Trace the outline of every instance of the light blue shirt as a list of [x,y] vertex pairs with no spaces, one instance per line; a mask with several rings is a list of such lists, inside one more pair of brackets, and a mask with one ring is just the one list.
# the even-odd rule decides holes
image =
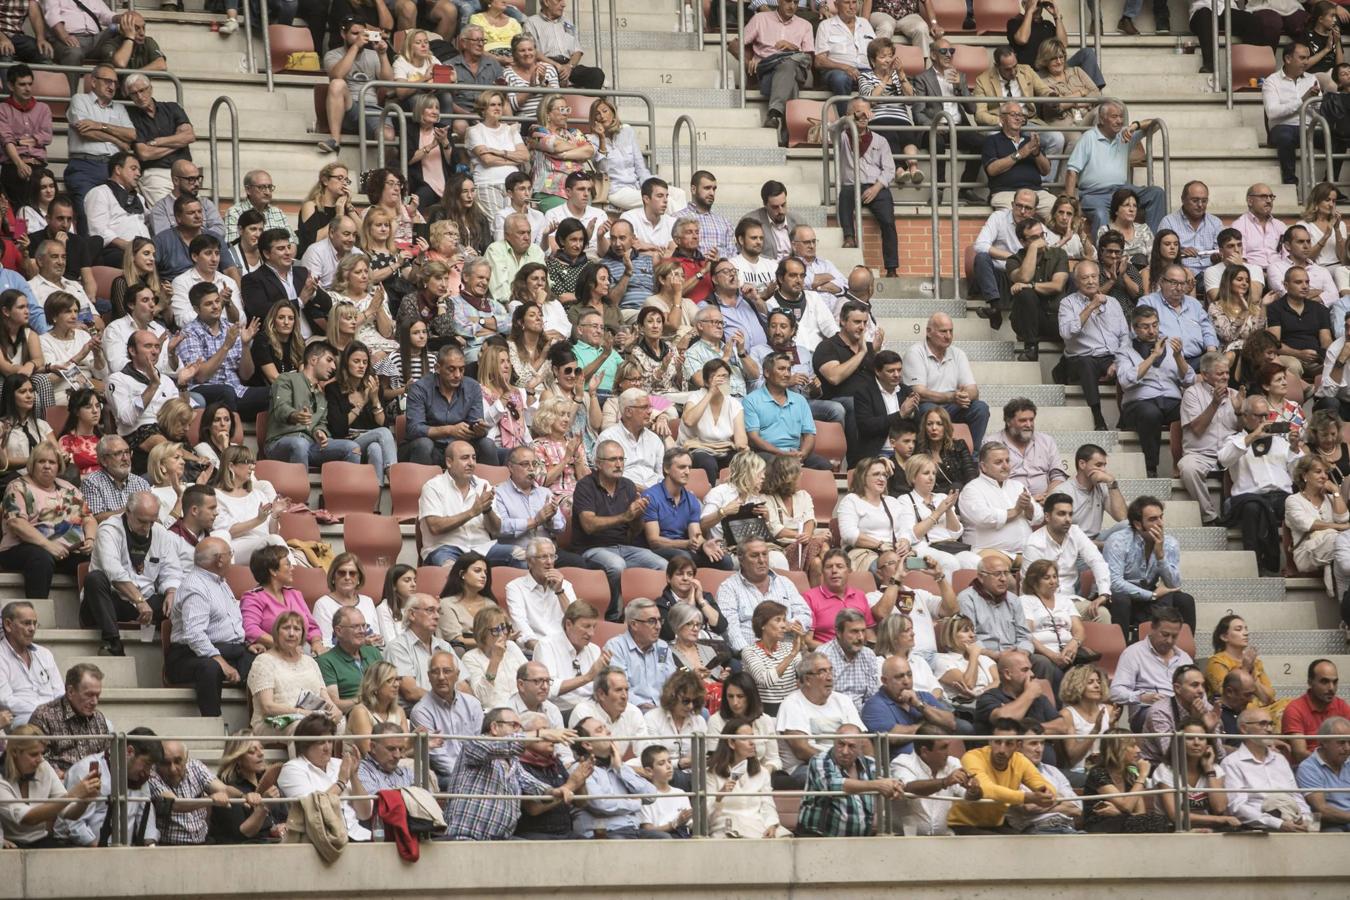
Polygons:
[[1181,262],[1190,270],[1199,275],[1211,264],[1210,251],[1216,250],[1218,245],[1217,237],[1220,230],[1224,228],[1222,221],[1216,216],[1206,213],[1198,227],[1192,227],[1184,212],[1178,211],[1163,218],[1159,225],[1159,229],[1171,229],[1177,233],[1182,248],[1191,248],[1197,251],[1197,255],[1193,257],[1182,257]]
[[738,573],[724,580],[717,592],[717,606],[727,624],[726,637],[732,651],[740,651],[756,641],[751,622],[754,610],[761,602],[776,601],[786,608],[788,621],[797,621],[809,632],[813,627],[813,613],[794,584],[786,577],[770,571],[767,591],[761,592]]
[[[1344,763],[1338,772],[1331,769],[1324,760],[1320,749],[1315,751],[1300,764],[1296,771],[1296,782],[1300,788],[1315,790],[1333,788],[1350,789],[1350,762]],[[1350,793],[1325,793],[1324,798],[1326,803],[1341,810],[1350,811]],[[1321,831],[1346,831],[1348,826],[1324,823]]]
[[12,289],[21,291],[27,297],[29,312],[29,322],[27,327],[37,334],[44,334],[48,332],[51,326],[46,319],[43,305],[39,303],[28,282],[16,271],[0,268],[0,291]]
[[659,706],[663,684],[676,670],[674,655],[667,641],[659,639],[644,652],[636,644],[628,631],[609,640],[604,648],[611,653],[611,663],[624,670],[628,678],[630,701],[640,707]]
[[786,391],[786,402],[781,404],[769,394],[767,387],[761,387],[746,396],[743,402],[744,425],[747,433],[757,432],[762,440],[783,451],[794,451],[800,449],[803,434],[815,434],[815,426],[809,403],[802,395],[790,391]]
[[1058,311],[1058,326],[1060,335],[1065,343],[1065,355],[1073,357],[1089,357],[1114,356],[1131,340],[1130,332],[1122,307],[1114,298],[1110,298],[1090,315],[1085,323],[1081,319],[1082,312],[1091,300],[1082,294],[1075,292],[1062,299]]
[[725,323],[724,339],[733,339],[737,331],[745,336],[745,349],[753,355],[756,349],[768,346],[767,336],[753,304],[738,294],[735,306],[723,303],[721,298],[715,292],[708,297],[708,303],[715,303],[721,309]]
[[1212,322],[1202,306],[1194,297],[1184,296],[1180,308],[1176,309],[1169,305],[1158,291],[1142,297],[1136,307],[1148,307],[1157,311],[1159,318],[1159,332],[1164,337],[1181,339],[1183,346],[1183,356],[1192,359],[1204,353],[1209,348],[1219,348],[1219,343]]
[[1117,531],[1108,537],[1102,550],[1111,576],[1111,593],[1116,596],[1128,597],[1133,600],[1151,601],[1153,592],[1160,582],[1171,588],[1179,587],[1181,583],[1179,544],[1173,536],[1164,536],[1164,552],[1162,562],[1152,553],[1145,555],[1143,538],[1132,528]]
[[1067,169],[1078,174],[1078,187],[1080,191],[1097,192],[1108,190],[1129,182],[1129,157],[1134,145],[1142,138],[1142,132],[1136,133],[1131,142],[1124,142],[1119,135],[1109,140],[1098,127],[1084,133],[1068,159]]
[[549,537],[561,533],[566,525],[561,506],[556,511],[548,526],[527,531],[527,523],[551,500],[552,492],[547,488],[538,484],[528,495],[522,491],[509,479],[496,487],[493,503],[493,510],[501,522],[498,539],[503,544],[523,545],[526,540],[533,537]]
[[1138,378],[1137,371],[1144,358],[1134,349],[1132,341],[1120,348],[1116,354],[1117,377],[1121,391],[1121,402],[1126,403],[1159,398],[1179,401],[1184,388],[1195,382],[1194,370],[1188,366],[1185,377],[1180,377],[1173,354],[1169,350],[1152,365],[1142,378]]
[[1347,313],[1350,313],[1350,295],[1342,295],[1328,308],[1334,340],[1345,336],[1345,320]]
[[[612,799],[589,799],[577,810],[574,820],[574,830],[588,838],[592,838],[597,827],[609,830],[629,829],[635,831],[639,830],[641,805],[655,801],[655,796]],[[656,794],[656,788],[631,766],[619,764],[608,766],[596,765],[586,782],[586,794],[597,796],[633,794]]]

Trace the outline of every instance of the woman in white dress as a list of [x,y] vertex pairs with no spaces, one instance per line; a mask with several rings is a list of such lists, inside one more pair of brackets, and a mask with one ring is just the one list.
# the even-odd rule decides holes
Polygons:
[[[738,719],[752,723],[753,733],[762,736],[774,735],[776,731],[775,719],[764,711],[757,684],[746,671],[730,673],[725,682],[719,710],[710,717],[707,724],[707,734],[712,735],[735,733],[726,730],[727,724]],[[755,741],[755,754],[762,766],[772,772],[780,770],[782,765],[777,739]],[[714,737],[710,745],[715,750],[720,742]]]
[[734,453],[749,447],[744,425],[742,402],[729,394],[730,369],[727,363],[719,357],[708,361],[702,369],[705,387],[694,391],[687,396],[678,431],[680,445],[690,450],[693,464],[704,470],[711,484],[716,484],[721,467],[728,465]]
[[909,552],[911,545],[902,527],[903,506],[900,500],[885,494],[890,472],[886,461],[878,457],[869,457],[859,462],[849,479],[849,493],[839,500],[834,513],[842,543],[848,554],[852,571],[865,571],[874,569],[880,553],[893,549],[903,555]]
[[[937,462],[927,454],[914,454],[904,465],[906,476],[913,489],[901,499],[900,531],[909,540],[918,556],[935,558],[942,570],[945,579],[950,582],[953,573],[959,569],[977,569],[980,561],[980,555],[969,549],[961,550],[952,546],[952,542],[959,542],[964,530],[957,513],[958,491],[947,494],[935,493]],[[945,545],[945,549],[938,549],[937,544]]]
[[256,458],[252,449],[246,446],[236,445],[227,449],[214,481],[218,506],[217,516],[212,536],[223,538],[233,548],[235,564],[247,565],[254,552],[267,545],[287,546],[285,541],[277,532],[279,515],[290,505],[285,498],[279,499],[273,486],[268,482],[254,477]]

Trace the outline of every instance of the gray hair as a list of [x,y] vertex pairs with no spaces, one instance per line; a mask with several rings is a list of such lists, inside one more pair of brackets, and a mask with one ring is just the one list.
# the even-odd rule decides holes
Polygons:
[[849,608],[844,608],[836,615],[834,625],[837,637],[838,633],[842,632],[847,625],[853,622],[862,622],[865,624],[866,620],[862,613],[855,609]]
[[134,88],[143,83],[147,86],[151,85],[150,78],[139,72],[128,75],[123,81],[124,91],[129,95]]
[[204,541],[195,548],[193,559],[195,567],[207,568],[215,564],[222,555],[232,552],[227,544],[222,541]]
[[1102,113],[1109,109],[1114,109],[1123,113],[1124,109],[1120,103],[1114,100],[1105,100],[1099,104],[1098,111]]
[[[268,174],[266,170],[258,169],[247,171],[244,176],[243,183],[245,187],[249,187],[253,186],[256,180],[258,175]],[[354,219],[352,224],[355,224]]]
[[491,263],[481,256],[476,256],[465,262],[462,271],[462,276],[467,276],[473,273],[477,269],[483,267],[491,268]]
[[528,216],[522,213],[511,213],[504,218],[503,223],[504,230],[510,227],[514,222],[523,222],[529,227],[529,220]]
[[816,651],[802,654],[794,665],[794,672],[799,682],[809,675],[818,662],[822,660],[829,662],[829,658],[823,653]]
[[[1247,397],[1243,405],[1243,413],[1256,414],[1260,412],[1268,411],[1270,405],[1268,399],[1263,395],[1258,394]],[[1258,404],[1264,406],[1266,410],[1257,410]]]
[[676,221],[672,227],[672,233],[676,235],[680,234],[683,229],[691,225],[697,228],[701,227],[700,226],[698,219],[692,216],[681,216]]
[[618,405],[621,412],[635,406],[649,398],[648,392],[638,388],[629,388],[620,393]]
[[158,516],[161,504],[159,498],[149,491],[139,491],[129,495],[126,509],[137,509]]
[[544,537],[535,537],[528,542],[526,546],[526,554],[527,558],[532,558],[538,555],[539,548],[543,547],[549,550],[556,550],[556,545],[551,539]]
[[124,446],[129,446],[124,438],[120,435],[115,433],[111,433],[100,438],[96,446],[96,455],[100,462],[117,448],[119,443]]
[[1319,727],[1317,733],[1320,736],[1327,736],[1350,733],[1350,719],[1339,716],[1332,716],[1325,720]]
[[628,603],[624,611],[624,621],[626,625],[631,625],[638,616],[648,610],[658,608],[653,600],[646,598],[637,598]]
[[[696,607],[687,603],[675,603],[670,608],[667,614],[667,622],[672,632],[677,632],[690,622],[701,621],[702,615]],[[636,603],[641,601],[633,601]]]
[[528,712],[521,715],[520,718],[523,730],[526,731],[550,727],[550,724],[546,716],[541,713],[535,712]]
[[16,600],[6,604],[0,612],[0,619],[8,621],[13,621],[17,616],[20,610],[25,609],[33,610],[35,608],[32,603],[27,600]]
[[1000,451],[1008,452],[1008,447],[1002,442],[990,440],[984,443],[981,447],[978,454],[978,462],[982,464],[986,461],[991,453],[996,451]]
[[1221,362],[1227,362],[1227,357],[1223,352],[1215,350],[1204,353],[1200,358],[1197,365],[1199,371],[1206,374],[1212,373],[1215,367]]
[[332,626],[334,630],[343,625],[350,616],[361,612],[356,606],[339,606],[332,616]]

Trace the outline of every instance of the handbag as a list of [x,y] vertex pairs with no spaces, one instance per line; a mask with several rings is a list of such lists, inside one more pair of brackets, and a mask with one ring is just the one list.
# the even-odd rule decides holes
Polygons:
[[775,545],[769,532],[767,524],[762,517],[752,512],[738,512],[736,515],[722,521],[724,542],[729,549],[733,549],[750,540],[761,540],[770,545]]
[[593,189],[592,205],[599,206],[605,205],[608,201],[611,185],[610,177],[593,166],[588,167],[592,178]]

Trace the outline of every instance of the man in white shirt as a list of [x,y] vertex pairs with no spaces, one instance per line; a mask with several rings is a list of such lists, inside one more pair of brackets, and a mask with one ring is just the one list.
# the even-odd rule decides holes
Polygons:
[[974,242],[975,255],[970,276],[973,286],[988,305],[977,310],[977,316],[989,319],[992,328],[998,330],[1002,323],[1001,299],[1009,287],[1005,272],[1007,260],[1023,247],[1016,234],[1016,225],[1035,216],[1038,199],[1035,191],[1024,188],[1015,192],[1011,208],[994,211],[983,225]]
[[625,459],[623,474],[640,489],[645,489],[662,480],[662,459],[667,448],[676,446],[672,436],[661,438],[650,428],[651,406],[649,394],[637,388],[629,388],[619,395],[619,422],[603,431],[597,438],[596,447],[606,441],[615,441],[623,451]]
[[[158,843],[159,835],[153,803],[135,803],[136,798],[149,800],[151,793],[145,788],[153,771],[154,761],[161,757],[160,744],[150,728],[138,727],[127,731],[125,770],[128,788],[127,796],[133,800],[128,809],[128,843],[133,846],[150,846]],[[75,819],[58,818],[53,825],[53,834],[58,838],[81,847],[105,847],[110,845],[111,827],[107,825],[107,815],[112,806],[109,802],[93,802],[84,806],[84,812]],[[88,776],[96,764],[100,771],[100,796],[107,800],[111,797],[113,782],[111,762],[108,751],[84,757],[71,766],[65,776],[66,789],[71,791]]]
[[776,721],[776,732],[785,735],[779,742],[783,768],[774,778],[775,788],[785,788],[789,783],[800,789],[805,787],[807,763],[818,753],[830,749],[833,739],[814,740],[811,735],[832,735],[838,733],[841,726],[851,724],[865,732],[865,727],[853,702],[845,694],[834,692],[834,669],[829,657],[819,651],[802,654],[794,664],[799,687],[781,703]]
[[1273,721],[1270,712],[1263,707],[1249,707],[1238,714],[1239,733],[1253,737],[1244,741],[1242,746],[1224,757],[1225,787],[1234,792],[1228,795],[1228,810],[1245,825],[1270,831],[1305,833],[1311,830],[1311,812],[1302,793],[1264,794],[1265,790],[1295,791],[1298,786],[1291,767],[1276,745],[1280,742],[1256,739],[1273,735]]
[[1268,131],[1268,140],[1277,150],[1283,184],[1296,184],[1296,149],[1299,143],[1298,115],[1303,101],[1320,94],[1321,88],[1316,76],[1307,73],[1311,52],[1309,45],[1298,40],[1283,47],[1283,67],[1265,77],[1262,88],[1262,99]]
[[[1073,602],[1083,620],[1105,624],[1110,624],[1110,572],[1098,548],[1079,526],[1073,524],[1073,501],[1067,494],[1053,493],[1044,500],[1044,525],[1028,537],[1022,557],[1024,567],[1042,558],[1055,561],[1059,577],[1058,595],[1068,598]],[[1094,579],[1094,588],[1090,599],[1080,596],[1078,590],[1079,571],[1090,570]]]
[[30,601],[16,600],[6,603],[0,615],[3,625],[4,640],[0,642],[0,703],[13,714],[13,725],[25,725],[35,708],[63,696],[64,688],[62,675],[51,652],[34,642],[39,620],[37,613]]
[[570,710],[593,695],[594,680],[601,670],[609,665],[610,654],[592,641],[599,619],[599,613],[587,602],[579,600],[569,604],[563,615],[562,633],[539,641],[535,648],[534,661],[542,664],[552,679],[549,689],[549,697],[559,710]]
[[[64,276],[67,256],[65,243],[58,240],[47,240],[38,245],[35,259],[39,273],[29,280],[29,285],[39,305],[44,305],[51,294],[59,290],[73,295],[79,305],[79,320],[85,324],[92,324],[95,312],[94,305],[80,282]],[[59,361],[48,358],[48,364]]]
[[1280,571],[1281,551],[1279,542],[1275,538],[1284,522],[1285,501],[1293,489],[1291,474],[1294,464],[1302,454],[1300,436],[1291,430],[1288,422],[1268,422],[1269,402],[1262,394],[1246,398],[1241,423],[1245,433],[1234,434],[1218,446],[1217,455],[1219,465],[1228,471],[1232,482],[1228,516],[1240,524],[1244,549],[1256,552],[1261,575],[1277,577]]
[[[1199,378],[1183,392],[1180,409],[1183,454],[1178,464],[1178,475],[1186,491],[1199,505],[1203,525],[1211,525],[1219,519],[1219,509],[1210,491],[1208,476],[1219,468],[1218,448],[1240,432],[1237,392],[1228,387],[1230,367],[1225,353],[1215,351],[1203,355],[1198,363]],[[1328,357],[1328,367],[1330,371],[1334,355],[1340,354],[1339,345],[1333,344]]]
[[489,563],[510,565],[509,558],[491,558],[500,522],[493,509],[494,489],[486,480],[475,475],[476,457],[472,445],[464,441],[451,441],[445,452],[446,472],[424,482],[419,499],[418,526],[422,533],[423,564],[437,566],[450,565],[466,552],[476,552],[489,558]]
[[530,541],[526,549],[528,576],[515,579],[506,588],[506,602],[511,620],[518,634],[517,643],[531,653],[540,641],[562,635],[565,610],[577,599],[572,585],[555,566],[557,558],[555,544],[547,538],[535,538]]
[[798,324],[796,340],[806,351],[813,352],[820,342],[839,333],[839,324],[825,295],[805,289],[806,267],[802,261],[793,257],[785,257],[776,264],[775,281],[779,288],[766,300],[767,311],[782,310],[790,315]]
[[911,345],[904,354],[903,367],[905,383],[913,387],[921,399],[917,417],[921,421],[929,408],[940,405],[946,410],[954,423],[964,423],[969,427],[974,445],[982,447],[990,413],[987,404],[979,398],[979,388],[964,350],[953,346],[954,325],[949,315],[936,312],[927,320],[924,340]]
[[1247,261],[1244,255],[1243,233],[1236,228],[1228,227],[1219,232],[1217,239],[1220,261],[1203,269],[1203,286],[1198,286],[1197,290],[1203,289],[1207,303],[1211,303],[1217,299],[1221,280],[1225,271],[1229,265],[1241,266],[1246,269],[1251,280],[1250,292],[1252,296],[1264,296],[1266,279],[1263,267]]
[[493,240],[504,240],[504,226],[506,217],[514,213],[526,215],[530,224],[532,242],[543,245],[546,227],[545,215],[531,204],[532,184],[530,175],[517,171],[508,175],[505,182],[507,201],[495,214],[493,225]]
[[776,291],[777,259],[764,253],[765,240],[763,227],[759,222],[743,217],[736,226],[735,241],[739,252],[730,258],[739,276],[742,287],[742,295],[747,297],[763,313],[765,300]]
[[1330,311],[1335,325],[1337,317],[1341,317],[1339,336],[1327,348],[1322,371],[1322,378],[1315,391],[1315,408],[1335,409],[1343,422],[1350,414],[1350,375],[1346,365],[1350,358],[1350,334],[1346,333],[1345,324],[1350,321],[1350,303],[1343,312],[1338,307]]
[[[160,339],[155,332],[148,330],[134,331],[128,341],[128,363],[124,368],[111,374],[107,388],[107,394],[118,433],[124,437],[130,436],[139,429],[155,423],[159,411],[168,400],[178,398],[180,391],[179,384],[172,376],[156,367],[161,351]],[[185,383],[194,371],[195,367],[186,367],[178,372],[178,379]]]
[[858,17],[859,0],[836,0],[835,7],[838,14],[821,20],[816,32],[814,66],[829,95],[849,95],[857,90],[859,71],[870,68],[867,52],[868,44],[877,37],[870,21]]
[[569,175],[564,183],[565,203],[555,207],[543,214],[543,236],[540,242],[549,254],[558,248],[553,234],[561,222],[568,218],[575,218],[585,226],[587,235],[586,254],[595,257],[603,256],[608,250],[607,234],[609,227],[608,217],[602,208],[590,205],[594,186],[593,177],[587,172],[576,172]]
[[[792,230],[791,241],[794,256],[806,265],[806,284],[808,290],[837,295],[842,295],[849,286],[849,279],[829,260],[817,254],[818,239],[814,230],[810,225],[798,225]],[[870,270],[859,266],[865,272],[870,276]],[[836,300],[836,307],[844,301]]]
[[220,270],[222,254],[220,240],[213,235],[202,233],[193,238],[188,248],[192,266],[175,277],[172,282],[171,313],[179,329],[185,328],[197,316],[190,298],[191,289],[199,283],[208,282],[215,285],[227,310],[232,307],[235,314],[228,317],[231,322],[243,322],[242,292],[238,283],[231,277]]
[[1336,303],[1340,295],[1335,279],[1328,268],[1316,263],[1311,236],[1307,228],[1296,224],[1287,229],[1280,242],[1281,249],[1277,257],[1272,259],[1267,267],[1265,280],[1271,292],[1284,295],[1289,292],[1285,282],[1290,268],[1301,267],[1306,273],[1310,288],[1306,295],[1308,299],[1314,299],[1329,307]]
[[342,216],[330,223],[327,238],[311,244],[306,250],[301,261],[303,266],[315,279],[320,287],[326,290],[331,288],[338,262],[349,253],[363,253],[361,249],[356,247],[357,227],[354,220],[347,216]]
[[100,260],[101,264],[120,268],[125,251],[136,237],[150,238],[146,217],[149,205],[139,191],[141,172],[139,160],[132,153],[118,152],[109,161],[109,177],[103,183],[89,191],[84,198],[84,212],[87,223],[87,233],[103,239],[104,247]]
[[893,816],[898,816],[906,836],[939,836],[952,834],[946,820],[953,804],[940,798],[978,800],[983,796],[978,781],[962,768],[960,761],[951,755],[952,739],[943,737],[945,730],[926,723],[918,727],[915,735],[931,739],[914,741],[914,752],[897,755],[891,762],[891,775],[905,784],[905,794],[916,796],[897,801],[892,805]]
[[634,247],[641,252],[656,252],[668,257],[674,250],[673,229],[677,218],[667,213],[669,198],[669,185],[663,180],[652,176],[641,184],[642,207],[628,210],[620,218],[632,225],[634,232]]
[[158,627],[165,617],[163,612],[172,607],[183,574],[179,564],[178,539],[158,522],[160,502],[153,494],[143,492],[130,496],[123,515],[109,517],[100,523],[94,545],[90,570],[85,580],[81,605],[82,618],[95,624],[101,631],[101,655],[125,656],[117,623],[130,620]]
[[[649,733],[642,713],[637,706],[629,702],[629,687],[627,675],[622,668],[604,664],[593,678],[593,696],[577,703],[569,720],[573,727],[587,718],[596,718],[605,724],[611,733],[629,738],[643,738]],[[627,740],[613,742],[615,758],[620,759],[626,755],[631,742]]]
[[997,442],[987,442],[979,450],[980,475],[962,490],[959,505],[961,517],[966,526],[966,539],[976,551],[996,549],[1014,556],[1021,553],[1034,527],[1041,524],[1044,512],[1023,483],[1010,479],[1011,463],[1007,446]]

